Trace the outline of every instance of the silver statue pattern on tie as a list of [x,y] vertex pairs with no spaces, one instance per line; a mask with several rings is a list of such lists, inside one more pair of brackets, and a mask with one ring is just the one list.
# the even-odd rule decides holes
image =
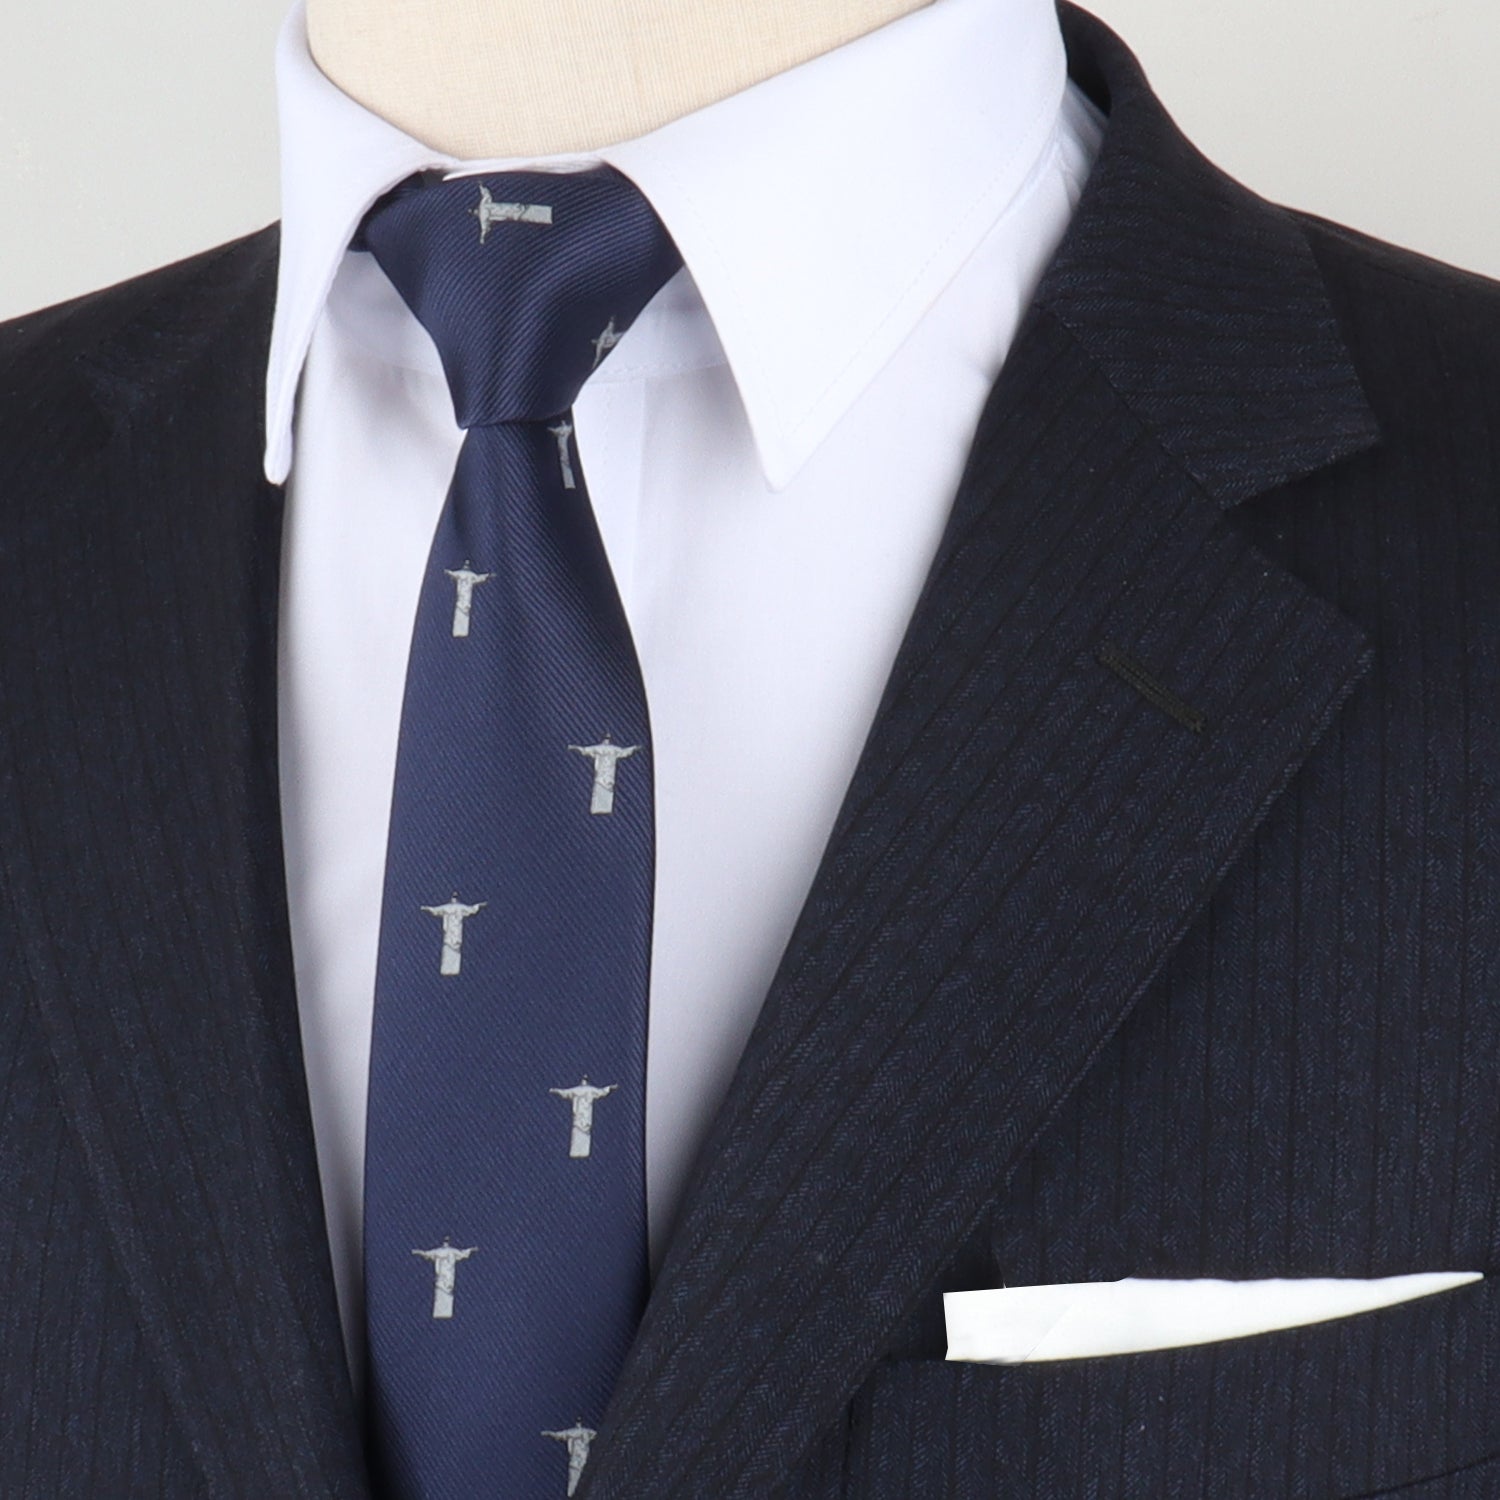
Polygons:
[[580,1083],[570,1088],[551,1088],[548,1092],[570,1103],[572,1110],[572,1121],[569,1154],[571,1158],[587,1158],[591,1153],[593,1127],[594,1103],[616,1091],[618,1085],[603,1087],[591,1086],[586,1074]]
[[460,974],[464,923],[486,906],[487,902],[468,905],[461,903],[455,893],[448,902],[438,906],[422,906],[421,910],[441,919],[443,925],[440,973],[447,976]]
[[565,418],[559,425],[548,428],[549,433],[553,434],[558,440],[560,470],[564,487],[569,490],[576,489],[576,478],[571,461],[570,440],[574,430],[573,424]]
[[548,206],[501,202],[494,200],[488,187],[480,184],[481,199],[479,205],[469,211],[479,222],[481,243],[487,243],[490,228],[496,223],[509,222],[521,222],[548,225],[552,224],[552,209]]
[[597,1435],[596,1431],[586,1427],[578,1421],[572,1428],[558,1431],[543,1431],[541,1436],[562,1442],[566,1445],[568,1462],[567,1496],[572,1496],[576,1491],[589,1455],[590,1444]]
[[453,1317],[456,1280],[456,1265],[474,1254],[478,1246],[456,1249],[446,1238],[441,1246],[429,1250],[415,1249],[411,1253],[432,1263],[434,1270],[434,1295],[431,1315],[433,1319],[449,1319]]
[[596,368],[605,355],[618,343],[623,335],[622,331],[617,331],[615,325],[615,319],[612,315],[606,327],[593,342],[595,351],[594,366]]
[[615,746],[609,735],[605,735],[599,744],[589,746],[569,745],[568,748],[594,760],[594,772],[590,809],[591,814],[609,814],[613,812],[618,762],[635,754],[642,746]]
[[494,577],[494,573],[476,573],[472,569],[467,559],[461,569],[445,569],[445,574],[456,582],[456,594],[452,633],[454,637],[468,637],[472,612],[474,589]]

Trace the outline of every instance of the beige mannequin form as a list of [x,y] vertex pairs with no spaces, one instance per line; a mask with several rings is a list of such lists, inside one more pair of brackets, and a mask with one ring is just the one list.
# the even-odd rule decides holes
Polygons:
[[343,92],[427,145],[456,157],[478,159],[587,151],[634,137],[827,51],[925,5],[930,0],[307,0],[309,39],[317,65]]

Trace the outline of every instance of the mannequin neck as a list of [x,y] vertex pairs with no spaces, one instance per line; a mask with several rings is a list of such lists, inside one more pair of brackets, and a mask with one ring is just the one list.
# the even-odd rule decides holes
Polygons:
[[588,152],[644,133],[852,40],[926,4],[930,0],[424,0],[307,0],[309,38],[313,57],[326,76],[358,102],[436,150],[465,160]]

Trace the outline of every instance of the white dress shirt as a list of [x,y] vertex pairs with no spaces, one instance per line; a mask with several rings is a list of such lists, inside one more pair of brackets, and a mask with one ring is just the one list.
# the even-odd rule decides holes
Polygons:
[[[648,1208],[654,1261],[672,1227],[687,1172],[730,1078],[804,900],[943,529],[981,410],[1027,304],[1064,231],[1103,134],[1100,114],[1069,81],[1053,0],[934,0],[926,8],[643,136],[590,154],[506,159],[483,167],[573,170],[607,161],[635,182],[661,216],[685,260],[585,386],[574,407],[577,452],[641,662],[652,724],[657,835],[647,1083]],[[295,967],[311,1103],[338,1294],[357,1377],[361,1358],[360,1235],[366,1087],[387,828],[408,647],[428,550],[461,440],[434,346],[370,257],[346,248],[368,205],[412,171],[478,169],[423,146],[345,96],[312,63],[300,4],[284,27],[278,55],[284,186],[280,276],[268,380],[267,476],[288,483],[280,668],[282,806]]]

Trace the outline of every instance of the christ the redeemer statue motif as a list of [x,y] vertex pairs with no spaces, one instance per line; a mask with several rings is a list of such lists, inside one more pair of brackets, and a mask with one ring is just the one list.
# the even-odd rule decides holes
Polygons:
[[594,762],[595,771],[590,808],[591,814],[609,814],[613,812],[618,762],[633,755],[641,746],[620,747],[613,744],[607,734],[600,744],[590,746],[568,745],[569,749],[591,758]]
[[612,315],[607,326],[593,341],[595,352],[593,368],[596,368],[605,355],[617,344],[623,336],[622,332],[616,330],[614,317]]
[[439,906],[421,906],[423,911],[442,920],[443,930],[440,970],[441,975],[457,975],[461,969],[461,954],[465,921],[483,909],[487,902],[468,905],[461,903],[455,892],[449,902]]
[[564,1443],[567,1447],[568,1461],[568,1475],[567,1496],[575,1494],[588,1458],[590,1444],[597,1434],[594,1430],[587,1428],[579,1421],[572,1428],[558,1431],[544,1431],[541,1435]]
[[571,1158],[585,1158],[591,1154],[594,1103],[617,1090],[618,1085],[603,1087],[591,1086],[585,1074],[580,1084],[569,1088],[551,1088],[548,1092],[570,1103],[572,1108],[572,1124],[569,1154]]
[[559,462],[564,488],[570,490],[576,489],[576,477],[572,466],[569,442],[574,430],[573,424],[565,418],[559,424],[548,428],[549,432],[557,438]]
[[475,587],[491,579],[495,574],[473,572],[467,560],[462,569],[445,569],[445,574],[456,581],[456,595],[452,631],[454,637],[468,637]]
[[551,206],[533,205],[495,201],[488,187],[480,183],[480,204],[468,212],[479,221],[481,245],[486,243],[491,226],[497,223],[514,221],[549,225],[553,222]]
[[412,1251],[413,1255],[427,1260],[433,1264],[435,1276],[434,1296],[432,1314],[433,1319],[451,1319],[453,1315],[456,1263],[470,1257],[478,1247],[454,1248],[446,1238],[442,1245],[434,1249]]

